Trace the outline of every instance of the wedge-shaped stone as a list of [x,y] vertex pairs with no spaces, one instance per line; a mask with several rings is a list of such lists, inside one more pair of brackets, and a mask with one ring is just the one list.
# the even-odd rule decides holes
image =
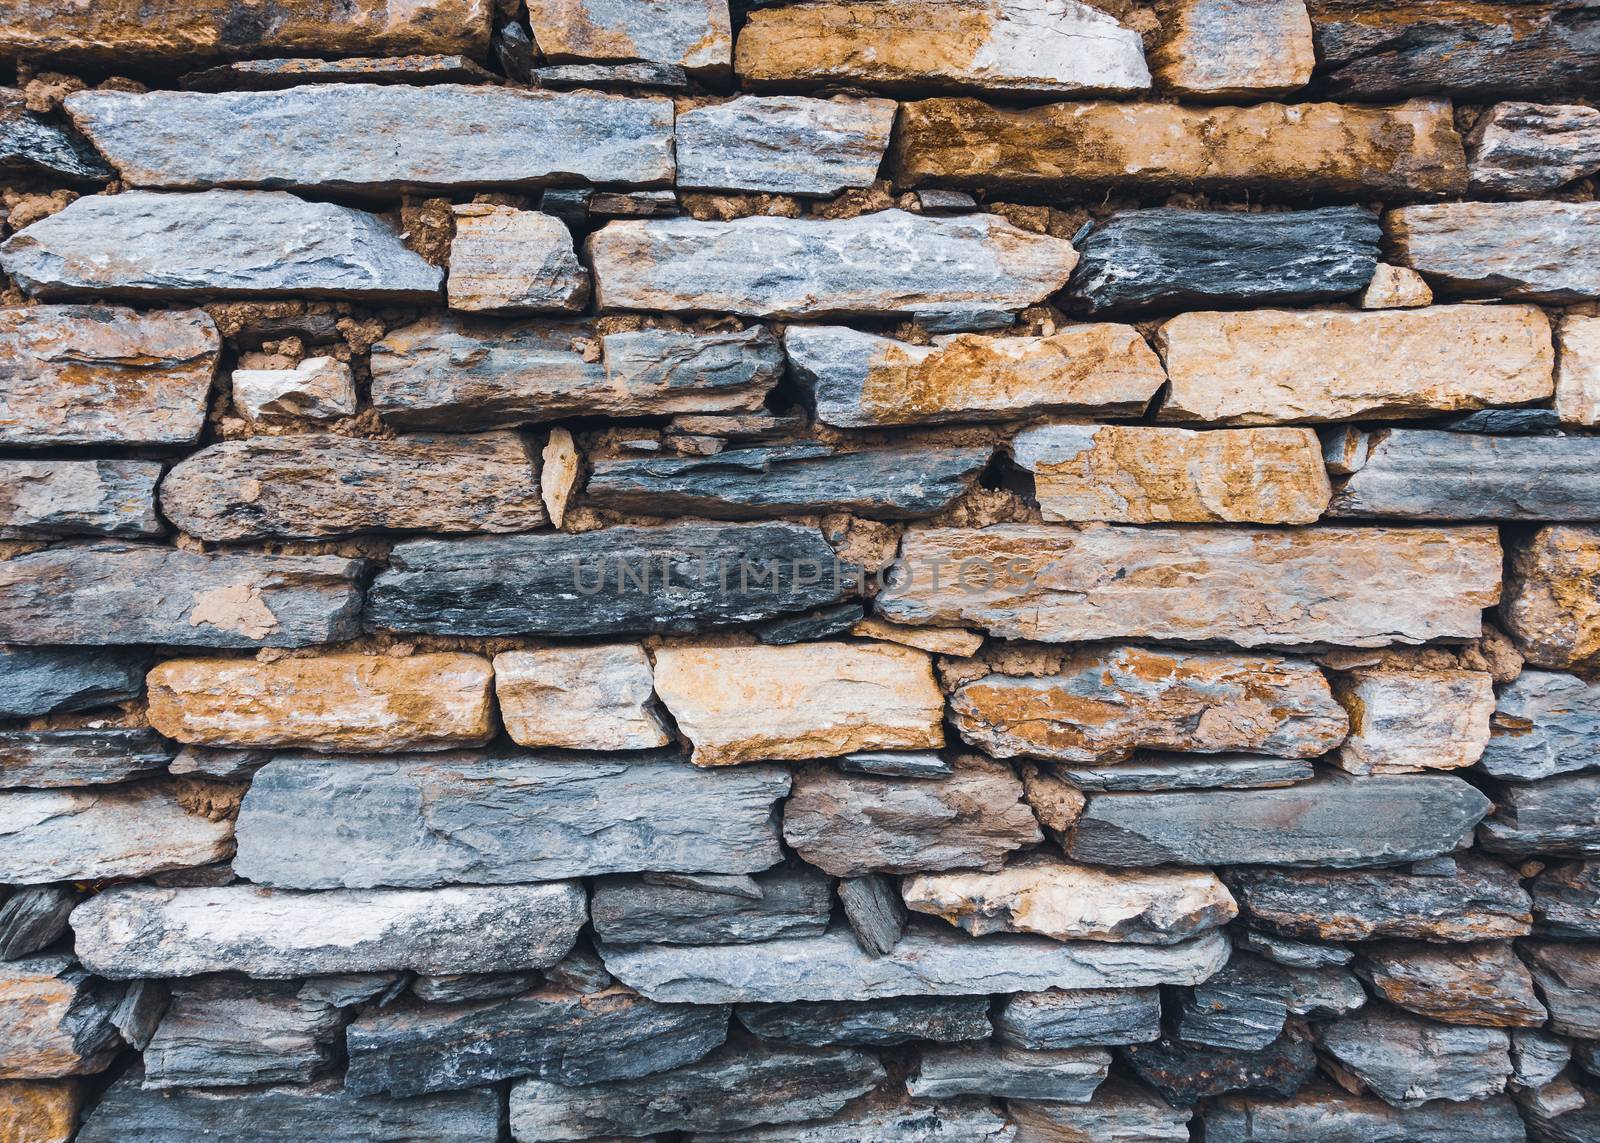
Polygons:
[[803,1002],[738,1006],[737,1018],[745,1028],[765,1040],[814,1046],[847,1045],[890,1047],[918,1040],[942,1043],[987,1039],[993,1030],[989,1021],[989,998],[985,997],[896,997],[864,1002]]
[[765,759],[782,760],[834,757],[856,751],[940,748],[944,743],[942,724],[944,702],[926,653],[894,644],[808,643],[791,646],[739,647],[665,647],[655,652],[655,688],[682,733],[693,744],[695,765],[722,766]]
[[641,5],[630,0],[532,0],[527,9],[535,41],[546,60],[555,64],[574,62],[627,63],[638,61],[679,67],[691,75],[713,78],[727,76],[734,44],[727,0],[675,0]]
[[[979,627],[998,637],[1061,642],[1135,638],[1182,641],[1219,640],[1246,647],[1331,643],[1355,647],[1479,637],[1482,609],[1499,598],[1501,556],[1495,528],[1344,528],[1338,527],[1262,530],[1219,527],[1150,529],[1099,524],[1077,527],[1002,524],[979,529],[931,529],[907,532],[902,541],[900,569],[878,600],[878,611],[894,622]],[[964,584],[948,572],[972,560]],[[932,572],[941,559],[947,572],[936,586]]]
[[1311,762],[1302,759],[1265,757],[1242,754],[1205,755],[1188,753],[1170,754],[1139,752],[1126,762],[1057,765],[1053,769],[1058,776],[1082,791],[1156,791],[1209,788],[1247,788],[1288,786],[1313,777],[1314,769]]
[[1102,323],[1066,326],[1047,336],[993,336],[968,333],[935,338],[931,345],[917,345],[843,327],[798,325],[786,328],[784,342],[792,369],[821,422],[843,428],[1003,420],[1044,413],[1108,416],[1139,416],[1166,379],[1159,360],[1134,327]]
[[31,731],[0,731],[0,787],[48,788],[108,784],[136,779],[166,768],[176,750],[148,727]]
[[763,870],[783,860],[772,807],[789,789],[789,776],[780,767],[756,766],[714,775],[662,756],[543,756],[518,752],[348,761],[283,755],[258,772],[240,812],[238,872],[255,882],[291,888],[369,887],[375,885],[426,886],[455,883],[515,883],[628,871],[677,870],[743,873]]
[[682,1130],[736,1130],[767,1123],[789,1123],[826,1117],[887,1078],[876,1057],[854,1049],[739,1044],[724,1046],[698,1062],[656,1075],[575,1088],[538,1080],[522,1081],[510,1093],[510,1126],[513,1139],[528,1143],[584,1140],[621,1131],[631,1133]]
[[668,745],[672,740],[653,702],[652,666],[643,648],[636,644],[608,644],[596,646],[561,646],[529,651],[507,651],[494,657],[495,692],[508,735],[521,746],[597,750],[639,750]]
[[1342,768],[1355,774],[1385,774],[1461,768],[1477,761],[1488,742],[1495,701],[1492,677],[1485,671],[1414,671],[1374,668],[1337,675],[1334,691],[1350,715],[1351,736],[1339,746],[1333,760]]
[[1153,1041],[1159,1037],[1162,1016],[1159,990],[1153,987],[1025,992],[1001,999],[994,1016],[995,1037],[1002,1043],[1026,1050],[1049,1050]]
[[1581,105],[1513,102],[1497,104],[1480,119],[1468,137],[1470,182],[1473,191],[1516,198],[1536,197],[1600,170],[1600,110]]
[[189,445],[197,439],[205,422],[208,396],[222,346],[220,334],[211,318],[201,310],[139,312],[121,307],[100,305],[46,305],[0,308],[0,444],[11,446],[103,445]]
[[201,866],[228,859],[233,850],[233,822],[214,822],[181,807],[170,785],[154,783],[134,786],[109,788],[11,790],[0,794],[0,882],[14,885],[140,876]]
[[661,943],[694,945],[748,942],[820,934],[828,928],[833,896],[831,880],[799,863],[781,867],[754,879],[762,895],[757,899],[670,885],[651,884],[648,877],[612,876],[594,881],[591,903],[591,918],[597,938],[614,943]]
[[[834,604],[853,593],[861,576],[859,566],[839,561],[817,528],[788,523],[716,524],[692,522],[662,527],[615,527],[579,534],[549,534],[458,540],[421,540],[399,543],[368,594],[367,621],[377,628],[459,635],[543,634],[569,636],[576,630],[592,635],[655,631],[693,631],[708,627],[744,624]],[[0,563],[0,639],[5,637],[5,566]]]
[[77,1085],[72,1079],[60,1080],[22,1080],[0,1082],[0,1132],[8,1132],[17,1143],[71,1143],[77,1129],[79,1113],[79,1094]]
[[1355,969],[1385,1000],[1423,1016],[1446,1023],[1506,1027],[1541,1027],[1549,1015],[1535,996],[1533,979],[1508,942],[1455,945],[1395,942],[1363,947]]
[[222,187],[269,187],[328,192],[351,191],[388,195],[402,188],[448,189],[492,185],[530,187],[571,178],[628,185],[662,185],[672,180],[672,104],[664,98],[631,98],[588,91],[556,92],[487,85],[396,86],[352,83],[318,84],[267,92],[80,92],[68,97],[66,110],[130,185],[175,191]]
[[1106,1077],[1111,1060],[1109,1052],[1092,1049],[1030,1051],[992,1043],[924,1049],[917,1070],[907,1080],[907,1090],[913,1097],[940,1098],[971,1094],[1005,1098],[1046,1100],[1086,1104]]
[[1468,942],[1525,936],[1531,931],[1531,901],[1514,870],[1482,857],[1455,858],[1455,871],[1445,875],[1431,875],[1396,869],[1338,871],[1322,870],[1254,869],[1227,871],[1224,879],[1252,925],[1286,936],[1324,940],[1363,940],[1386,937],[1445,942]]
[[1259,0],[1242,4],[1229,0],[1183,0],[1162,13],[1164,38],[1150,59],[1160,88],[1195,99],[1248,100],[1288,94],[1309,82],[1316,62],[1311,23],[1303,0]]
[[940,0],[932,5],[896,0],[829,0],[810,9],[769,8],[753,12],[739,35],[734,67],[745,84],[757,87],[841,83],[887,90],[974,90],[1036,95],[1059,93],[1131,93],[1147,89],[1151,84],[1139,34],[1081,0]]
[[[1257,1052],[1271,1047],[1284,1032],[1291,997],[1288,975],[1282,968],[1248,954],[1236,952],[1229,965],[1208,980],[1183,994],[1175,1029],[1183,1044],[1195,1048],[1214,1048],[1242,1052]],[[1153,1067],[1140,1070],[1142,1075],[1154,1071]]]
[[111,648],[83,648],[8,646],[0,648],[0,719],[28,718],[60,711],[76,711],[118,703],[142,695],[148,654],[142,650]]
[[1174,1107],[1184,1107],[1227,1092],[1251,1090],[1286,1096],[1301,1088],[1317,1070],[1317,1060],[1312,1044],[1298,1032],[1290,1031],[1260,1049],[1251,1050],[1190,1045],[1174,1038],[1164,1038],[1154,1043],[1131,1045],[1118,1052],[1131,1071]]
[[[1160,794],[1112,793],[1092,795],[1072,834],[1067,853],[1080,860],[1117,866],[1247,864],[1273,864],[1343,868],[1385,864],[1437,856],[1469,843],[1474,825],[1490,810],[1489,800],[1469,783],[1449,776],[1398,775],[1361,778],[1330,773],[1311,781],[1282,789],[1190,791]],[[1350,822],[1361,822],[1359,831],[1347,828]]]
[[1500,1094],[1511,1071],[1508,1034],[1501,1029],[1433,1023],[1401,1011],[1379,1007],[1363,1011],[1327,1026],[1320,1037],[1322,1049],[1380,1098],[1396,1107],[1415,1107],[1431,1100],[1467,1101]]
[[1086,942],[1064,943],[1036,937],[1003,935],[977,939],[930,922],[915,924],[889,954],[874,957],[862,951],[847,927],[836,927],[823,936],[783,939],[755,944],[694,947],[658,945],[602,946],[601,957],[615,977],[647,996],[666,1003],[778,1003],[803,1000],[868,1000],[894,996],[957,996],[1045,989],[1138,988],[1160,984],[1193,984],[1213,974],[1227,959],[1228,941],[1216,931],[1182,944],[1164,947]]
[[1459,305],[1407,310],[1195,312],[1163,324],[1157,338],[1173,388],[1159,413],[1161,420],[1251,425],[1380,417],[1410,417],[1547,399],[1554,390],[1550,321],[1540,310],[1527,306],[1488,307]]
[[165,530],[155,511],[155,490],[163,468],[158,462],[134,460],[0,460],[0,535],[22,537],[90,534],[134,538],[160,535]]
[[68,130],[26,109],[16,97],[16,89],[0,90],[0,175],[36,177],[79,185],[103,184],[111,180],[112,171],[94,150]]
[[1316,210],[1273,213],[1247,213],[1164,208],[1119,213],[1094,228],[1082,241],[1082,255],[1066,294],[1073,304],[1090,314],[1209,307],[1217,304],[1306,302],[1338,299],[1364,289],[1372,280],[1377,262],[1380,228],[1375,214],[1358,207],[1330,207]]
[[1600,573],[1600,526],[1555,525],[1513,538],[1508,544],[1510,558],[1499,619],[1529,665],[1550,668],[1587,667],[1600,656],[1600,594],[1595,585]]
[[571,949],[586,918],[585,892],[576,881],[545,884],[420,890],[346,890],[321,893],[289,893],[246,884],[181,889],[132,884],[110,888],[80,905],[71,916],[77,954],[89,971],[113,979],[190,976],[213,972],[242,972],[269,979],[406,969],[425,974],[484,973],[544,968],[556,963]]
[[1539,934],[1563,940],[1587,940],[1600,938],[1600,863],[1594,862],[1557,863],[1544,870],[1532,883],[1533,907]]
[[[208,297],[328,297],[400,303],[436,301],[443,273],[403,245],[397,233],[374,214],[330,203],[308,202],[278,191],[213,190],[200,194],[166,194],[143,191],[79,198],[64,210],[21,230],[0,246],[0,267],[30,296],[52,299],[86,295],[135,300]],[[286,250],[282,235],[295,234],[297,241]]]
[[896,103],[882,99],[824,99],[794,96],[739,96],[728,102],[697,107],[679,114],[675,126],[678,188],[830,196],[850,188],[870,186],[876,179],[895,119]]
[[1591,945],[1560,942],[1522,942],[1521,947],[1536,983],[1549,1009],[1551,1030],[1556,1033],[1588,1040],[1600,1038],[1600,950]]
[[255,1083],[307,1083],[334,1060],[335,1044],[346,1021],[340,1009],[324,1000],[299,997],[297,982],[246,981],[220,975],[174,985],[166,1012],[144,1052],[145,1088],[247,1086]]
[[1463,193],[1466,185],[1465,156],[1447,102],[1423,99],[1384,108],[1313,103],[1201,108],[1169,103],[1067,102],[1026,109],[999,109],[971,99],[934,99],[903,105],[891,158],[900,185],[992,190],[997,188],[1060,193],[1100,187],[1131,186],[1143,193],[1162,190],[1243,191],[1269,185],[1279,194],[1428,199]]
[[695,1133],[686,1137],[686,1143],[861,1143],[864,1139],[878,1143],[928,1143],[933,1140],[967,1143],[1011,1143],[1016,1138],[1008,1118],[997,1112],[990,1100],[977,1098],[931,1101],[903,1099],[888,1085],[850,1102],[838,1113],[825,1119],[799,1124],[749,1128],[733,1133]]
[[149,675],[149,719],[163,733],[182,742],[211,746],[253,747],[288,746],[339,752],[429,750],[484,743],[493,733],[490,692],[492,669],[487,658],[463,653],[420,654],[402,658],[345,653],[262,662],[245,659],[178,659],[160,663]]
[[1522,856],[1537,854],[1572,857],[1600,857],[1600,773],[1563,774],[1532,783],[1508,783],[1496,792],[1495,813],[1484,821],[1479,834],[1480,845],[1494,852]]
[[105,542],[59,546],[0,560],[0,639],[7,643],[90,645],[143,644],[231,648],[296,647],[351,638],[359,632],[362,561],[328,556],[286,556],[251,553],[206,554],[159,546]]
[[474,435],[416,435],[387,440],[368,440],[323,433],[252,438],[215,444],[187,458],[167,474],[160,493],[163,512],[182,531],[205,540],[223,542],[278,538],[313,539],[371,531],[508,532],[531,530],[547,523],[538,481],[538,461],[527,442],[513,432]]
[[248,59],[218,65],[182,76],[181,84],[186,90],[209,91],[240,90],[273,90],[315,83],[379,83],[398,84],[491,82],[492,72],[462,54],[410,54],[404,55],[354,57],[345,59],[304,58]]
[[595,299],[601,310],[712,311],[794,320],[852,316],[915,317],[947,330],[1010,324],[1012,313],[1042,300],[1066,284],[1078,256],[1068,241],[1021,230],[993,214],[936,217],[889,210],[843,219],[791,219],[755,216],[722,223],[679,219],[613,222],[590,236],[585,244],[595,276]]
[[893,948],[904,934],[910,919],[896,879],[882,874],[874,873],[839,881],[838,894],[845,918],[864,951],[881,954]]
[[1009,852],[1036,844],[1043,839],[1019,781],[1010,767],[973,754],[955,759],[952,776],[940,779],[900,779],[840,772],[829,764],[796,770],[793,793],[784,806],[784,839],[807,861],[836,876],[852,877],[878,871],[897,873],[968,868],[999,870]]
[[1237,1095],[1224,1096],[1203,1112],[1207,1143],[1299,1143],[1319,1137],[1376,1143],[1521,1143],[1527,1136],[1515,1104],[1504,1096],[1458,1103],[1438,1099],[1410,1109],[1395,1108],[1374,1097],[1351,1094],[1319,1081],[1287,1099]]
[[[372,350],[372,402],[385,420],[396,427],[456,431],[507,426],[577,416],[635,417],[689,413],[732,413],[760,411],[766,394],[783,374],[783,353],[774,336],[761,326],[737,332],[696,332],[649,328],[595,336],[584,327],[533,323],[487,325],[438,316],[392,332]],[[589,353],[597,340],[601,355]]]
[[616,987],[589,994],[548,986],[508,998],[444,1005],[421,1005],[411,1002],[365,1011],[346,1031],[350,1062],[345,1087],[361,1095],[388,1092],[401,1097],[496,1082],[509,1077],[533,1075],[571,1085],[629,1079],[692,1063],[725,1041],[729,1015],[726,1007],[661,1005]]
[[578,263],[571,234],[564,223],[554,216],[501,205],[475,203],[453,207],[455,230],[451,244],[447,293],[450,309],[482,313],[579,313],[588,301],[590,287],[587,271]]
[[98,1073],[106,1068],[123,1043],[110,1018],[123,990],[93,980],[65,954],[53,954],[0,963],[0,1005],[7,1015],[0,1027],[0,1079],[34,1079]]
[[1025,1101],[1008,1102],[1007,1108],[1018,1129],[1016,1143],[1183,1143],[1190,1139],[1188,1124],[1194,1113],[1187,1107],[1173,1107],[1143,1086],[1117,1076],[1104,1083],[1090,1102],[1081,1105],[1055,1102]]
[[1600,297],[1600,270],[1595,263],[1595,251],[1600,248],[1600,202],[1529,202],[1521,203],[1457,203],[1407,207],[1388,212],[1383,220],[1391,258],[1422,273],[1437,293],[1456,296],[1498,297],[1517,301],[1574,302]]

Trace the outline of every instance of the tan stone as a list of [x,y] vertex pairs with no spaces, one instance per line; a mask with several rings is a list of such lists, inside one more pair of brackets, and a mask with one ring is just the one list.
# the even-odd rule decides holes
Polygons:
[[1377,417],[1398,418],[1543,400],[1554,392],[1554,357],[1549,320],[1538,307],[1450,305],[1422,309],[1363,312],[1327,310],[1268,310],[1187,313],[1163,324],[1157,338],[1172,388],[1158,415],[1161,420],[1253,425]]
[[[94,993],[94,984],[86,974],[74,967],[70,956],[46,954],[0,964],[0,1067],[0,1080],[50,1079],[103,1072],[121,1042],[107,1024],[108,1008]],[[0,1110],[0,1124],[4,1124],[4,1113]]]
[[1023,764],[1020,770],[1026,800],[1040,822],[1060,843],[1087,806],[1087,798],[1077,787],[1055,775],[1049,768],[1033,764]]
[[1378,262],[1371,280],[1359,300],[1362,310],[1402,309],[1429,306],[1433,301],[1433,294],[1425,279],[1413,269]]
[[1102,869],[1039,855],[1023,858],[997,873],[950,872],[912,875],[902,883],[902,895],[909,910],[942,918],[976,936],[998,933],[1033,933],[1061,940],[1086,940],[1165,945],[1177,943],[1230,922],[1239,909],[1221,881],[1211,871],[1171,869],[1129,870]]
[[726,76],[734,46],[728,0],[583,0],[529,0],[528,13],[536,44],[548,63],[625,63],[639,61],[681,67],[691,74],[709,77]]
[[1582,667],[1600,662],[1600,526],[1558,525],[1544,528],[1509,542],[1511,561],[1501,613],[1504,626],[1528,664],[1541,667]]
[[1161,103],[1069,102],[1024,109],[994,108],[973,99],[934,99],[903,104],[891,161],[900,185],[992,190],[999,187],[1042,192],[1122,185],[1140,190],[1255,191],[1266,184],[1279,193],[1370,194],[1394,198],[1427,198],[1463,193],[1466,186],[1465,156],[1447,101],[1421,100],[1379,107],[1319,103],[1203,108]]
[[494,657],[495,691],[508,735],[521,746],[597,750],[637,750],[667,745],[672,740],[654,709],[651,664],[642,647],[636,644],[613,644],[588,647],[563,646],[533,651],[504,652]]
[[1600,425],[1600,316],[1569,314],[1561,319],[1557,327],[1558,355],[1555,407],[1562,423],[1589,427]]
[[482,656],[459,653],[418,654],[407,657],[370,656],[352,653],[332,653],[267,663],[233,659],[177,659],[158,664],[148,676],[150,722],[158,731],[182,742],[210,746],[282,746],[344,752],[429,750],[485,743],[493,733],[490,700],[491,664]]
[[1046,425],[1024,431],[1012,443],[1016,463],[1035,476],[1035,497],[1047,522],[1103,521],[1137,523],[1244,523],[1303,524],[1317,521],[1330,501],[1331,488],[1316,431],[1304,427],[1203,431],[1136,425]]
[[541,497],[551,523],[557,528],[561,528],[578,472],[580,459],[573,436],[566,428],[558,427],[551,430],[541,455],[540,486]]
[[149,781],[131,784],[71,788],[10,790],[0,795],[0,882],[12,885],[35,885],[55,882],[148,877],[152,874],[197,868],[228,860],[234,852],[234,823],[209,820],[185,808],[175,783]]
[[985,638],[979,633],[964,629],[951,629],[908,626],[886,622],[880,618],[870,616],[855,623],[851,629],[851,634],[858,637],[901,644],[935,654],[963,657],[974,655],[982,646]]
[[1288,94],[1309,82],[1316,62],[1311,21],[1303,0],[1177,0],[1162,9],[1165,38],[1151,56],[1152,69],[1160,88],[1195,99],[1246,99]]
[[1351,733],[1333,757],[1339,767],[1357,774],[1398,773],[1461,768],[1476,763],[1490,738],[1490,720],[1495,708],[1493,681],[1489,673],[1476,671],[1394,670],[1378,668],[1355,671],[1335,678],[1335,694],[1350,716]]
[[937,748],[944,744],[942,725],[944,703],[927,654],[899,645],[822,642],[785,646],[749,647],[668,647],[655,652],[655,690],[694,747],[693,762],[705,766],[726,765],[756,760],[826,758],[858,751]]
[[68,1080],[50,1081],[11,1081],[0,1083],[0,1143],[69,1143],[76,1127],[79,1099],[76,1085]]
[[554,216],[507,206],[475,203],[454,206],[455,234],[451,243],[447,292],[450,309],[486,313],[578,313],[586,307],[590,290],[588,272],[578,261],[569,229]]

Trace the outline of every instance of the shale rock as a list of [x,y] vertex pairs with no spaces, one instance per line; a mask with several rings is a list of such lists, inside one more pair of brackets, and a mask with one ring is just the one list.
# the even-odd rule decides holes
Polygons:
[[580,313],[587,303],[590,289],[587,271],[578,263],[571,234],[560,220],[550,215],[484,203],[454,206],[455,233],[451,243],[447,294],[451,310],[487,313]]
[[639,750],[668,745],[672,739],[654,706],[651,664],[643,648],[636,644],[609,644],[594,646],[562,646],[530,651],[507,651],[494,657],[495,694],[508,735],[521,746],[596,750]]
[[0,960],[15,960],[43,950],[66,932],[70,913],[78,901],[78,895],[71,887],[54,885],[19,887],[0,906]]
[[1495,812],[1480,826],[1479,841],[1486,850],[1520,856],[1539,854],[1572,857],[1600,857],[1600,773],[1565,774],[1529,784],[1511,783],[1496,791]]
[[1568,673],[1528,669],[1501,689],[1491,722],[1491,736],[1478,764],[1491,777],[1529,782],[1559,774],[1600,767],[1600,686]]
[[1600,170],[1600,111],[1586,106],[1511,102],[1494,105],[1478,122],[1468,137],[1470,182],[1473,191],[1516,198],[1536,197]]
[[1355,955],[1344,946],[1299,941],[1273,933],[1250,928],[1242,928],[1231,931],[1236,945],[1240,949],[1257,953],[1277,964],[1292,968],[1313,969],[1348,965]]
[[[419,976],[410,981],[409,992],[426,1003],[449,1004],[496,999],[521,994],[537,987],[541,982],[541,974],[536,972],[495,974],[453,974],[441,976]],[[582,954],[576,947],[560,964],[547,970],[544,975],[558,987],[570,987],[552,979],[560,974],[558,970]],[[591,991],[603,991],[610,983],[610,978],[601,967],[598,974],[605,979],[598,988],[577,990],[586,994]]]
[[765,1040],[815,1046],[844,1045],[891,1047],[917,1040],[945,1043],[987,1039],[991,1034],[988,997],[896,997],[866,1002],[802,1002],[782,1004],[744,1004],[735,1009],[738,1020],[746,1029]]
[[1090,1049],[1030,1051],[987,1042],[978,1044],[923,1049],[917,1071],[908,1078],[907,1090],[913,1097],[940,1098],[969,1094],[1014,1099],[1044,1100],[1086,1104],[1106,1077],[1111,1060],[1109,1052]]
[[231,376],[232,396],[236,410],[249,419],[270,424],[292,424],[301,420],[326,422],[357,413],[358,401],[350,366],[331,357],[304,358],[294,369],[235,370]]
[[160,535],[165,530],[155,511],[155,486],[161,475],[160,463],[135,460],[0,460],[0,535],[24,537],[92,534],[132,538]]
[[1187,1107],[1173,1107],[1141,1085],[1115,1076],[1104,1084],[1089,1103],[1082,1105],[1059,1103],[1018,1101],[1006,1105],[1018,1128],[1016,1143],[1186,1143],[1190,1138],[1188,1123],[1194,1113]]
[[168,1007],[143,1056],[146,1088],[242,1086],[263,1083],[307,1083],[334,1059],[334,1043],[345,1022],[340,1009],[322,1000],[298,998],[296,982],[250,982],[227,977],[209,977],[175,984]]
[[1511,1055],[1514,1071],[1511,1083],[1515,1086],[1539,1088],[1556,1080],[1572,1059],[1572,1050],[1567,1042],[1541,1030],[1515,1029],[1511,1032],[1512,1042]]
[[1347,1140],[1365,1143],[1519,1143],[1527,1137],[1514,1103],[1503,1097],[1459,1103],[1439,1099],[1408,1109],[1396,1108],[1373,1097],[1349,1094],[1323,1082],[1315,1082],[1285,1100],[1249,1096],[1225,1096],[1203,1113],[1207,1143],[1301,1143],[1309,1139]]
[[1167,1102],[1178,1108],[1231,1091],[1254,1091],[1288,1097],[1301,1088],[1316,1071],[1317,1061],[1312,1045],[1296,1031],[1282,1035],[1260,1050],[1246,1050],[1193,1046],[1171,1039],[1127,1046],[1118,1053],[1136,1075],[1156,1090]]
[[1254,1053],[1270,1047],[1283,1034],[1293,992],[1286,970],[1250,955],[1237,953],[1228,965],[1208,980],[1188,991],[1182,1001],[1176,1029],[1183,1045]]
[[678,0],[640,5],[629,0],[532,0],[527,9],[536,44],[546,60],[558,64],[572,61],[618,63],[638,61],[679,67],[691,75],[716,78],[727,76],[734,42],[726,0]]
[[1313,777],[1314,769],[1308,760],[1288,758],[1267,758],[1241,754],[1199,755],[1138,752],[1128,761],[1094,765],[1056,765],[1054,772],[1082,791],[1162,791],[1213,788],[1254,788],[1289,786]]
[[672,886],[653,885],[636,876],[609,876],[595,881],[589,910],[598,939],[614,943],[659,943],[697,945],[747,942],[822,934],[828,927],[832,903],[831,880],[798,863],[766,873],[756,879],[763,896],[754,899]]
[[0,883],[16,885],[76,880],[141,877],[160,872],[198,867],[227,859],[233,851],[233,825],[187,812],[167,784],[154,783],[113,788],[13,790],[0,793]]
[[240,60],[184,75],[180,85],[189,90],[273,90],[313,83],[490,83],[492,73],[462,54],[414,54],[340,59],[294,58]]
[[1564,940],[1588,940],[1600,938],[1600,862],[1558,863],[1544,870],[1532,883],[1533,907],[1537,930],[1542,935]]
[[1496,705],[1492,677],[1485,671],[1412,671],[1375,668],[1336,675],[1335,693],[1350,715],[1350,736],[1338,748],[1333,759],[1339,767],[1355,774],[1390,774],[1465,767],[1477,762],[1490,738],[1490,719]]
[[677,117],[674,130],[678,188],[830,196],[851,188],[870,186],[876,179],[895,119],[896,105],[890,100],[739,96],[726,103],[706,105],[684,111]]
[[144,651],[113,648],[88,648],[0,646],[0,719],[28,718],[60,711],[75,711],[110,705],[141,695],[148,656]]
[[0,731],[0,788],[26,787],[39,788],[87,786],[121,782],[143,777],[166,768],[176,751],[148,728],[111,728],[32,731]]
[[994,1012],[994,1030],[998,1042],[1026,1050],[1044,1050],[1117,1045],[1155,1040],[1159,1037],[1162,1013],[1159,989],[1152,988],[1026,991],[1003,998]]
[[76,966],[68,954],[42,955],[0,964],[0,1001],[8,1015],[0,1029],[0,1079],[35,1079],[99,1073],[108,1066],[122,1042],[109,1018],[123,991],[92,980],[86,972]]
[[931,1101],[901,1099],[890,1090],[880,1088],[878,1092],[850,1101],[839,1113],[826,1119],[803,1124],[752,1128],[733,1133],[695,1133],[686,1137],[686,1143],[857,1143],[868,1139],[876,1143],[929,1143],[934,1140],[967,1143],[1012,1143],[1015,1137],[1011,1123],[995,1111],[990,1100],[980,1098]]
[[881,874],[868,874],[863,876],[843,879],[838,884],[838,896],[846,919],[864,952],[880,955],[889,952],[905,933],[910,918],[897,881]]
[[1164,39],[1151,58],[1157,84],[1165,90],[1199,100],[1249,100],[1285,95],[1309,83],[1316,61],[1311,26],[1303,0],[1262,0],[1243,4],[1228,0],[1183,0],[1163,13]]
[[1442,945],[1393,942],[1362,948],[1356,971],[1388,1002],[1429,1018],[1447,1023],[1504,1027],[1541,1027],[1548,1015],[1535,996],[1533,980],[1508,943],[1499,942],[1463,945]]
[[1417,1107],[1430,1100],[1467,1101],[1500,1094],[1511,1071],[1508,1034],[1501,1029],[1432,1023],[1395,1009],[1372,1008],[1323,1027],[1319,1046],[1342,1067],[1386,1102],[1396,1107]]
[[1600,561],[1600,528],[1557,524],[1513,540],[1500,616],[1506,631],[1530,666],[1560,668],[1588,666],[1600,653]]
[[1456,203],[1407,207],[1388,212],[1384,220],[1388,248],[1395,260],[1422,273],[1437,293],[1459,296],[1491,296],[1515,301],[1572,302],[1600,297],[1600,273],[1592,256],[1600,239],[1600,203],[1539,202],[1517,203]]
[[4,93],[0,91],[0,176],[38,177],[78,185],[107,183],[113,176],[112,171],[94,150],[68,131],[19,106],[9,106]]
[[1527,941],[1519,945],[1550,1014],[1549,1028],[1553,1032],[1586,1040],[1600,1039],[1600,949],[1588,944]]

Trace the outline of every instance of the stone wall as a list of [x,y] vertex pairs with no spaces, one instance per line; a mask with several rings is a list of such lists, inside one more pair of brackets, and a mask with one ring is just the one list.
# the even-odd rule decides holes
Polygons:
[[652,1139],[660,1143],[1487,1143],[1600,1140],[1600,109],[1600,5],[1584,0],[625,0],[8,0],[0,19],[0,1143],[477,1143]]

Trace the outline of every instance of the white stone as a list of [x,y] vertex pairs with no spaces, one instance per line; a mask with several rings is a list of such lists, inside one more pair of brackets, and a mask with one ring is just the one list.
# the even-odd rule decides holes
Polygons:
[[305,359],[292,369],[238,369],[232,375],[233,400],[236,410],[249,419],[266,423],[283,423],[301,419],[323,422],[354,415],[357,410],[357,397],[350,367],[334,358],[325,356]]

